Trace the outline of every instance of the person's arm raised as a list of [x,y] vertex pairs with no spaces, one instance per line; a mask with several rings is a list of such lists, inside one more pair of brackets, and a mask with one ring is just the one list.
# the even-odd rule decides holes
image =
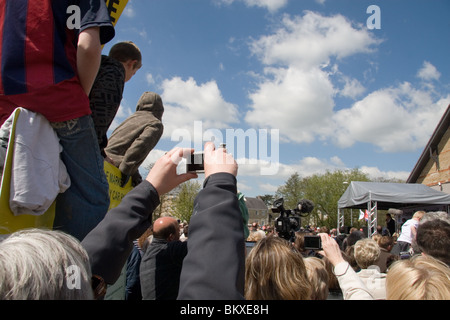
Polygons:
[[90,258],[92,273],[103,278],[107,284],[112,284],[117,280],[124,265],[133,247],[133,241],[141,236],[151,225],[153,211],[160,203],[159,197],[189,179],[197,177],[193,172],[177,176],[176,169],[183,153],[192,153],[193,149],[185,149],[175,148],[167,153],[156,162],[145,180],[128,193],[117,207],[110,210],[105,217],[85,238],[82,243]]

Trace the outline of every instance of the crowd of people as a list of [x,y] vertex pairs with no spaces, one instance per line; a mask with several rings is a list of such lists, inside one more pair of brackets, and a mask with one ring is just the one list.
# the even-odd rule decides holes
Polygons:
[[[184,182],[198,177],[195,171],[177,175],[176,167],[184,156],[194,153],[193,149],[174,148],[157,161],[145,179],[139,175],[138,168],[163,134],[162,116],[164,111],[161,96],[147,91],[141,96],[135,113],[117,128],[108,140],[106,134],[118,109],[125,84],[142,67],[142,57],[138,47],[129,41],[114,45],[108,56],[101,56],[102,45],[112,40],[115,34],[104,0],[27,0],[27,10],[23,10],[24,1],[6,0],[0,2],[1,45],[0,94],[0,126],[7,122],[19,107],[43,117],[59,141],[62,152],[58,154],[70,179],[70,186],[55,197],[56,206],[53,230],[25,229],[14,232],[0,242],[0,299],[12,300],[23,299],[103,299],[109,286],[115,283],[126,265],[126,299],[241,300],[409,299],[450,299],[450,277],[449,264],[450,224],[448,214],[419,212],[404,224],[399,238],[394,240],[389,234],[368,239],[357,229],[346,235],[342,232],[334,234],[322,229],[316,235],[321,238],[322,250],[304,249],[303,241],[304,233],[297,233],[293,243],[279,236],[273,228],[261,231],[256,225],[247,227],[248,214],[237,189],[238,164],[224,146],[217,148],[212,142],[204,145],[204,185],[194,202],[194,210],[188,226],[184,225],[182,234],[177,219],[164,217],[152,222],[152,213],[160,203],[160,197]],[[104,161],[110,162],[120,170],[122,187],[131,179],[133,188],[116,208],[109,209],[109,186],[103,168]],[[68,28],[67,7],[78,4],[81,16],[79,29]],[[2,126],[0,153],[4,155],[9,145],[7,130]],[[46,189],[39,185],[30,185],[29,190]],[[252,248],[246,247],[246,240],[254,244]],[[50,142],[39,141],[38,147]],[[15,21],[27,21],[22,26]]]
[[[292,299],[301,300],[306,299],[327,300],[343,299],[398,300],[450,300],[450,251],[450,215],[446,212],[430,212],[418,211],[402,225],[400,236],[392,228],[393,236],[389,231],[389,218],[386,228],[378,227],[378,231],[369,237],[356,228],[350,228],[349,235],[345,233],[346,228],[342,227],[339,234],[325,227],[314,230],[309,229],[296,232],[294,242],[282,239],[271,232],[262,233],[253,229],[248,239],[253,242],[257,233],[259,238],[247,257],[246,264],[246,275],[245,298],[250,299]],[[322,250],[305,250],[304,242],[305,236],[318,235],[322,241]],[[304,279],[309,278],[309,296],[305,294]],[[292,283],[291,290],[284,290],[287,283]]]

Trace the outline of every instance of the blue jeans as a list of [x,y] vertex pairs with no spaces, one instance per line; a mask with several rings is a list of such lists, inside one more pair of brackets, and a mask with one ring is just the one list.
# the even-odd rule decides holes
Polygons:
[[80,118],[51,124],[58,136],[63,149],[61,156],[71,180],[71,186],[63,193],[58,195],[56,202],[56,207],[54,225],[54,229],[64,231],[81,240],[103,219],[109,208],[109,185],[106,179],[103,166],[103,157],[101,156],[97,138],[91,116],[85,116]]

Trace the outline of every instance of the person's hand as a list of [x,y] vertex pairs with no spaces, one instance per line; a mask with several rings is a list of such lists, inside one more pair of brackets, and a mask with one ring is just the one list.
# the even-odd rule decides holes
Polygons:
[[337,242],[332,238],[326,234],[324,233],[320,233],[319,235],[321,238],[322,245],[323,251],[319,253],[324,255],[327,259],[328,258],[332,265],[335,266],[344,261],[340,248]]
[[231,154],[227,153],[226,149],[220,148],[216,150],[214,143],[210,142],[205,144],[204,151],[204,158],[205,178],[206,178],[213,174],[221,172],[229,173],[237,177],[238,167],[236,162]]
[[191,173],[193,172],[178,175],[176,171],[177,166],[182,159],[184,154],[191,154],[195,151],[192,149],[175,148],[168,152],[156,162],[146,178],[146,180],[152,184],[157,191],[160,196],[167,193],[176,187],[180,184],[189,180],[199,176],[195,173]]

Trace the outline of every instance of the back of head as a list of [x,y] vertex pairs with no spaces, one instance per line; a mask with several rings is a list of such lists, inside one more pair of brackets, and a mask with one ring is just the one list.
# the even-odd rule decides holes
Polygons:
[[450,224],[443,220],[437,219],[433,219],[419,225],[417,232],[416,238],[416,242],[420,250],[424,253],[444,262],[450,267]]
[[311,293],[311,286],[308,280],[305,264],[301,255],[290,246],[289,242],[279,237],[270,236],[260,240],[250,252],[246,260],[245,295],[246,299],[251,300],[309,300]]
[[389,251],[391,250],[393,245],[394,245],[394,241],[393,237],[389,236],[381,236],[383,237],[379,238],[378,243],[379,247],[385,249]]
[[354,256],[357,263],[362,269],[366,269],[370,266],[375,264],[380,255],[380,249],[377,243],[372,239],[366,238],[356,242],[354,246]]
[[438,211],[434,212],[428,212],[424,214],[420,222],[419,226],[424,223],[428,221],[435,220],[442,220],[450,224],[450,214],[444,211]]
[[161,217],[156,220],[153,225],[153,237],[156,239],[160,239],[164,240],[169,241],[179,240],[180,235],[179,233],[180,229],[178,223],[176,219],[172,217]]
[[347,246],[351,246],[355,244],[358,241],[364,238],[365,237],[363,232],[359,231],[360,230],[356,230],[352,232],[351,232],[347,238]]
[[144,92],[141,96],[138,102],[136,109],[136,111],[147,111],[152,113],[157,119],[162,120],[162,116],[164,112],[164,108],[163,103],[161,98],[157,93],[151,92]]
[[415,212],[412,218],[415,219],[420,219],[418,220],[422,219],[422,217],[426,214],[425,211],[419,211]]
[[431,257],[417,255],[410,259],[397,261],[392,265],[387,274],[386,283],[386,292],[388,300],[450,300],[450,269],[442,262]]
[[308,257],[304,259],[305,265],[307,272],[308,277],[310,281],[312,289],[311,300],[326,300],[328,296],[329,292],[329,276],[328,272],[326,268],[325,261],[316,257]]
[[134,67],[139,69],[142,65],[142,55],[137,45],[130,41],[126,41],[124,42],[120,42],[111,47],[109,54],[109,57],[113,58],[118,61],[124,63],[130,60],[136,60],[138,64]]
[[91,273],[88,255],[78,240],[67,234],[56,231],[31,229],[16,232],[0,243],[0,300],[68,300],[93,299],[93,292],[91,286]]

